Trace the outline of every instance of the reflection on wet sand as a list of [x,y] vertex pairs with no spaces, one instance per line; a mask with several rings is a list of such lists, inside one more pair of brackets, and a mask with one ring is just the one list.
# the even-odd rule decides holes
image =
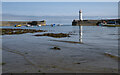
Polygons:
[[63,42],[76,44],[83,44],[83,42],[81,42],[71,41],[59,40],[49,40],[52,41]]

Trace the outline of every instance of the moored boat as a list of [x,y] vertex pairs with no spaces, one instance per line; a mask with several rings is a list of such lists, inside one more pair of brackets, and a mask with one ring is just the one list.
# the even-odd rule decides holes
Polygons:
[[102,24],[102,26],[113,27],[120,27],[120,25],[114,24]]
[[59,24],[56,26],[62,26],[64,24]]
[[18,25],[14,25],[14,27],[21,27],[23,25],[20,24]]

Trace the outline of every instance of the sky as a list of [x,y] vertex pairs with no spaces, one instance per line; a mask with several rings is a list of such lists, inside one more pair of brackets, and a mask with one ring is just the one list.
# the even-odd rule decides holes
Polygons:
[[2,14],[11,15],[15,15],[30,16],[76,16],[78,15],[78,11],[81,9],[83,12],[83,16],[117,16],[118,14],[118,2],[3,2],[2,5]]
[[2,2],[118,2],[120,0],[2,0]]

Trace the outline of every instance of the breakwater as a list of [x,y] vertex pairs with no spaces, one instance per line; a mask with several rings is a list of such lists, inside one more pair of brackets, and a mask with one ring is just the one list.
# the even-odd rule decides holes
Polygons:
[[19,25],[18,24],[24,25],[30,21],[2,21],[2,26],[14,26],[15,24]]
[[42,20],[44,21],[2,21],[2,25],[0,26],[10,26],[19,25],[19,24],[23,25],[23,26],[28,24],[33,25],[33,24],[36,25],[46,25],[46,21]]
[[104,19],[100,20],[81,20],[83,21],[77,20],[73,20],[72,23],[73,26],[79,26],[77,25],[88,26],[96,26],[97,24],[97,23],[105,21],[107,22],[110,21],[114,21],[119,24],[120,24],[120,19]]

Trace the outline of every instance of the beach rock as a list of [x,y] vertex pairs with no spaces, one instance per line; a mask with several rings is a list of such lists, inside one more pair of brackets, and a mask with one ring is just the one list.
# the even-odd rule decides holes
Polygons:
[[56,50],[62,50],[58,47],[52,47],[54,48],[50,48]]
[[2,31],[1,35],[7,35],[20,34],[29,33],[42,32],[47,32],[43,30],[28,29],[9,29],[5,28],[7,29],[3,28],[5,29],[0,29],[1,33]]
[[2,62],[1,65],[5,65],[7,63]]
[[41,72],[41,70],[38,70],[38,72]]
[[109,57],[112,58],[119,60],[120,60],[120,57],[116,55],[114,55],[111,53],[105,52],[104,55]]
[[80,63],[74,63],[77,64],[82,64]]
[[43,34],[37,34],[33,36],[47,36],[57,38],[70,37],[69,34],[61,33],[47,33]]
[[115,56],[110,53],[105,52],[104,55],[107,56],[112,57],[110,58],[115,58],[117,56]]
[[52,66],[52,68],[56,68],[58,66]]

